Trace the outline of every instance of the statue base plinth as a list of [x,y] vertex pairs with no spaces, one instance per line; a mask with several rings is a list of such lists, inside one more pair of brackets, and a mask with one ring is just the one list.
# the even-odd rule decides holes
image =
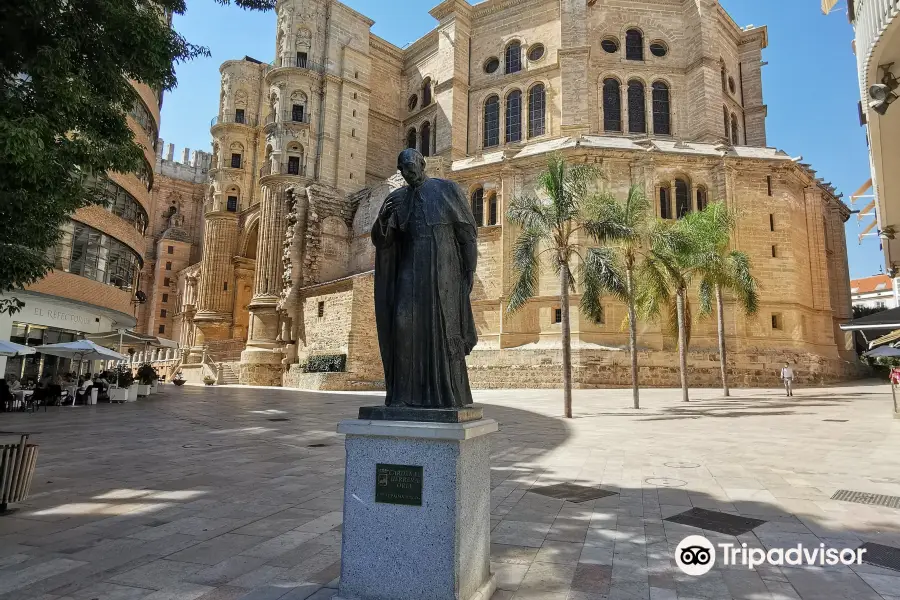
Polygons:
[[[489,600],[496,587],[490,568],[490,433],[499,430],[496,420],[482,419],[454,423],[371,419],[341,421],[337,432],[345,434],[346,460],[341,577],[337,600]],[[427,409],[405,409],[431,412]]]
[[448,423],[461,423],[483,419],[483,407],[476,405],[471,405],[459,408],[443,409],[400,406],[380,406],[360,407],[358,419],[362,420],[381,421],[402,421]]

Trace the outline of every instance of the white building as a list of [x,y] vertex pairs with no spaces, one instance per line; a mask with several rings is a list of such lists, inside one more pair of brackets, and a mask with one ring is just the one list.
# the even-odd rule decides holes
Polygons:
[[880,275],[851,280],[851,301],[853,307],[862,307],[880,309],[890,309],[897,308],[900,304],[896,282],[886,275]]

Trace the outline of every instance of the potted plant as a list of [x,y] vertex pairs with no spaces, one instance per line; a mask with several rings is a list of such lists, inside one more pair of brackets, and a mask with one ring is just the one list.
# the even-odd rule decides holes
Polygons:
[[150,389],[153,382],[157,376],[155,371],[150,363],[144,361],[138,368],[137,372],[138,388],[137,392],[138,396],[148,396],[150,393]]
[[110,402],[125,402],[129,401],[129,388],[134,384],[134,378],[130,368],[125,365],[120,365],[114,370],[116,387],[109,390],[109,394]]
[[212,386],[216,383],[216,379],[209,375],[205,375],[203,379],[204,384],[208,386]]
[[180,386],[184,385],[186,381],[183,376],[181,369],[175,375],[173,379],[172,378],[172,383],[176,386]]

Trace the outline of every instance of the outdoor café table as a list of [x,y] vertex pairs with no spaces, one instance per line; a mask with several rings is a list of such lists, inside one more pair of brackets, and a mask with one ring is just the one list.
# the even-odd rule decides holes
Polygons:
[[32,396],[34,394],[34,390],[26,390],[22,389],[24,390],[19,390],[14,393],[15,400],[14,401],[13,409],[20,407],[24,408],[25,404],[25,399]]

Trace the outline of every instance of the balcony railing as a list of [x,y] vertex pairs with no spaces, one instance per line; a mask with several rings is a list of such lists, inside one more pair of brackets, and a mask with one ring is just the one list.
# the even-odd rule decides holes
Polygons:
[[307,59],[295,57],[283,57],[270,64],[271,68],[288,67],[302,68],[312,71],[321,73],[325,71],[325,65]]
[[291,123],[304,124],[308,125],[310,122],[310,117],[309,113],[305,111],[302,112],[290,110],[283,113],[280,116],[276,113],[269,113],[265,118],[265,124],[269,125],[277,123]]
[[260,169],[259,176],[264,177],[270,175],[285,175],[306,176],[306,165],[304,160],[300,158],[299,162],[290,160],[280,161],[270,160]]
[[248,114],[235,111],[231,111],[231,112],[215,117],[210,121],[210,128],[219,124],[241,124],[249,126],[255,126],[259,123],[256,115]]
[[856,51],[862,96],[864,101],[868,102],[867,89],[872,82],[867,82],[867,74],[869,67],[869,61],[875,45],[879,40],[890,22],[897,14],[900,7],[900,0],[856,0],[854,7],[854,19],[856,34]]

